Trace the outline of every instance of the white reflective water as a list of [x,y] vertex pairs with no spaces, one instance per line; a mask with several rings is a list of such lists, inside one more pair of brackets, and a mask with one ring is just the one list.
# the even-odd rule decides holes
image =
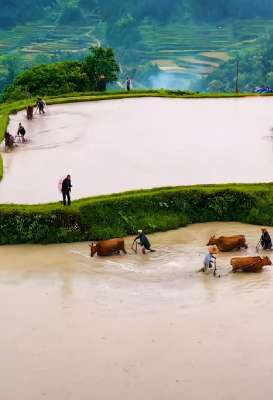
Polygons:
[[4,154],[5,174],[0,186],[0,203],[34,203],[60,200],[60,194],[57,187],[59,178],[69,173],[72,175],[73,186],[72,195],[74,199],[92,195],[112,193],[132,189],[203,183],[248,182],[272,182],[273,170],[272,134],[273,120],[273,98],[259,98],[227,99],[160,99],[156,98],[119,100],[51,106],[45,116],[35,115],[34,121],[26,121],[23,112],[11,117],[10,132],[14,133],[20,120],[24,123],[30,143],[19,147],[12,153]]
[[1,323],[0,346],[0,398],[6,400],[28,399],[89,400],[152,399],[163,400],[167,398],[192,400],[211,399],[268,399],[272,397],[273,345],[272,324],[273,304],[273,272],[269,266],[260,274],[230,274],[230,257],[241,253],[220,254],[218,258],[220,278],[198,274],[206,250],[205,245],[211,234],[245,234],[250,248],[241,254],[255,255],[255,249],[260,233],[260,227],[235,223],[195,224],[186,228],[149,236],[157,252],[143,256],[130,251],[131,238],[125,239],[129,255],[90,259],[88,243],[41,246],[0,246],[0,319]]

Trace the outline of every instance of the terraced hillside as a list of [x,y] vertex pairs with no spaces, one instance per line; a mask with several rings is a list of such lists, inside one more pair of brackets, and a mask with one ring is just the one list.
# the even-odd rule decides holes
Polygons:
[[[117,48],[120,61],[124,64],[123,56],[126,51],[126,66],[133,67],[151,62],[157,65],[164,74],[175,74],[180,77],[198,79],[213,72],[221,63],[235,53],[239,49],[255,46],[256,39],[260,36],[273,28],[273,20],[254,19],[226,22],[222,25],[203,23],[175,23],[163,25],[148,22],[144,22],[139,26],[140,40],[136,43],[132,42],[131,48]],[[40,21],[18,26],[12,30],[6,31],[0,31],[0,47],[1,51],[0,62],[0,72],[1,70],[1,56],[10,55],[21,55],[26,62],[31,62],[39,55],[62,58],[63,60],[74,55],[78,59],[91,45],[106,44],[106,30],[105,23],[96,15],[89,14],[87,18],[87,25],[78,27],[61,26],[57,24]]]
[[177,73],[187,76],[198,76],[207,75],[215,70],[224,61],[241,49],[255,46],[256,39],[273,28],[273,21],[269,20],[256,19],[245,21],[232,21],[223,25],[200,24],[196,25],[190,24],[173,24],[159,27],[151,24],[146,24],[141,27],[142,36],[143,50],[139,52],[139,57],[145,61],[149,60],[157,64],[165,72]]
[[85,51],[93,44],[99,44],[104,35],[104,25],[97,16],[91,15],[88,19],[89,22],[87,26],[79,27],[61,26],[54,24],[45,24],[40,21],[33,23],[29,23],[25,25],[20,25],[12,30],[5,31],[1,31],[0,42],[1,55],[22,54],[28,59],[32,58],[33,54],[38,54],[55,55],[56,53],[75,52]]

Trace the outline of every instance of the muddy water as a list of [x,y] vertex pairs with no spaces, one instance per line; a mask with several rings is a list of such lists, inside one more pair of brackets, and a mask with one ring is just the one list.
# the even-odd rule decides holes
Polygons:
[[[211,234],[232,234],[245,233],[250,247],[244,254],[254,254],[260,227],[233,223],[214,223],[194,226],[151,236],[152,242],[158,252],[144,256],[132,254],[103,259],[89,257],[87,243],[46,246],[9,246],[0,248],[0,319],[1,323],[0,358],[1,383],[0,398],[7,400],[72,399],[129,400],[150,399],[165,400],[166,398],[191,400],[212,399],[230,400],[272,398],[273,344],[272,301],[273,273],[269,266],[260,274],[230,274],[229,260],[234,254],[222,254],[217,257],[221,279],[196,273],[202,262],[206,241]],[[126,240],[128,251],[132,242],[130,238]]]
[[202,183],[243,182],[261,182],[272,181],[273,171],[272,134],[273,119],[272,115],[273,98],[176,100],[172,99],[153,99],[149,98],[72,104],[49,107],[46,116],[35,115],[34,121],[25,121],[24,112],[12,117],[9,129],[11,133],[15,132],[19,121],[23,121],[28,132],[29,144],[20,146],[11,154],[4,154],[5,176],[0,186],[0,202],[10,202],[25,203],[54,201],[60,198],[57,186],[59,178],[70,172],[73,180],[73,198],[80,198],[97,194],[103,194],[141,188]]

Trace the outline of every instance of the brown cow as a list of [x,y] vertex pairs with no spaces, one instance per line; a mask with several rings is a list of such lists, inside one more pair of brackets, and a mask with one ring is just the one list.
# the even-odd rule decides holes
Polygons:
[[93,244],[89,245],[91,252],[91,257],[93,257],[97,253],[98,256],[109,256],[115,254],[119,254],[120,250],[121,251],[125,254],[127,254],[125,247],[124,240],[122,239],[113,239],[109,240],[100,241],[96,244],[92,243]]
[[244,272],[261,272],[264,266],[272,265],[270,258],[266,256],[267,257],[238,257],[232,258],[230,263],[231,263],[233,273],[234,272],[236,272],[240,270]]
[[246,249],[248,248],[245,237],[244,235],[238,235],[236,236],[226,237],[222,236],[218,238],[214,236],[211,237],[207,245],[208,246],[212,245],[216,245],[220,251],[224,252],[228,252],[237,249],[245,248]]

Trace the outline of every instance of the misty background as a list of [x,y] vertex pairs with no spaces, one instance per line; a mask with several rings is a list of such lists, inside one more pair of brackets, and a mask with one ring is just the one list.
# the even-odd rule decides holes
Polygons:
[[127,75],[133,79],[133,88],[163,88],[198,91],[234,91],[237,60],[239,60],[239,82],[241,91],[253,91],[256,86],[273,85],[273,33],[273,0],[190,0],[98,0],[20,0],[0,0],[0,90],[12,82],[17,74],[27,68],[40,64],[66,60],[82,60],[91,45],[112,47],[120,64],[121,73],[118,86],[123,87]]

